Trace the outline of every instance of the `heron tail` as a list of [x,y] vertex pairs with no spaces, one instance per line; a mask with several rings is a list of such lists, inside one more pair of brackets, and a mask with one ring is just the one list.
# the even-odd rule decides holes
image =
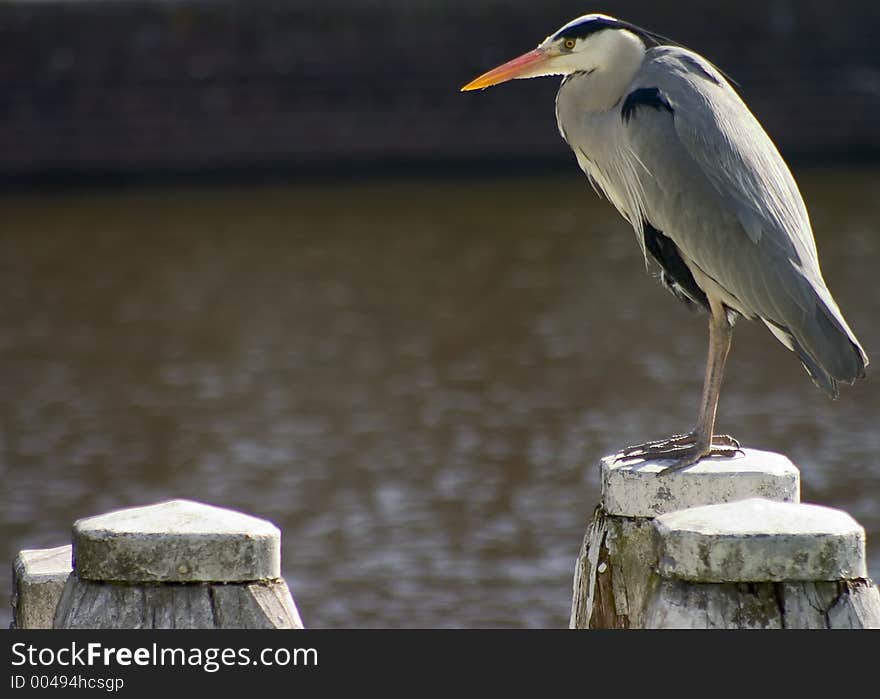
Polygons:
[[838,383],[852,384],[856,379],[863,378],[869,361],[867,355],[845,320],[827,288],[818,289],[813,285],[818,297],[814,310],[813,318],[802,324],[804,328],[790,331],[793,349],[816,385],[832,398],[838,398]]

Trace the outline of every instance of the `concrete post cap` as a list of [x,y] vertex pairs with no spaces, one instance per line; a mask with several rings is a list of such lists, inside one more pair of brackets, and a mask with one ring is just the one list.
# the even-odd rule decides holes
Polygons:
[[55,610],[65,584],[70,576],[72,552],[70,545],[47,549],[29,549],[20,551],[13,564],[13,578],[14,582],[13,599],[13,624],[15,628],[26,629],[52,629]]
[[187,500],[173,500],[148,506],[120,510],[76,521],[73,528],[73,554],[76,573],[82,579],[101,581],[153,582],[236,582],[280,579],[280,530],[270,522],[234,511]]
[[21,581],[28,583],[54,582],[59,580],[64,581],[71,571],[72,548],[70,544],[48,549],[26,549],[19,552],[14,564],[16,574]]
[[669,462],[664,460],[648,461],[638,458],[615,462],[615,455],[603,457],[600,466],[603,509],[610,515],[653,518],[665,513],[688,508],[758,497],[785,502],[798,502],[800,498],[799,471],[789,459],[781,454],[753,449],[743,449],[744,454],[729,458],[709,457],[683,470],[664,475],[659,474]]
[[867,577],[864,529],[847,512],[817,505],[776,502],[764,499],[754,498],[737,502],[697,507],[661,515],[653,522],[659,537],[659,573],[665,577],[706,583],[731,582],[834,581]]

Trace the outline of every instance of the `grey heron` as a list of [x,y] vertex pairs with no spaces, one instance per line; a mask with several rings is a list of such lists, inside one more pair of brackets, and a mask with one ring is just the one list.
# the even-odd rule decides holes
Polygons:
[[739,316],[762,321],[782,345],[795,353],[816,385],[834,399],[840,382],[851,384],[865,375],[868,359],[823,280],[807,210],[792,174],[768,135],[723,75],[708,59],[655,33],[603,14],[588,14],[567,23],[532,50],[484,74],[462,87],[463,91],[481,89],[513,79],[564,75],[555,101],[558,129],[598,194],[604,195],[633,228],[647,265],[649,256],[659,265],[661,282],[680,300],[709,313],[709,351],[697,422],[692,432],[626,448],[617,457],[673,460],[663,473],[684,468],[707,456],[734,456],[740,444],[730,436],[714,434],[717,405],[734,322]]

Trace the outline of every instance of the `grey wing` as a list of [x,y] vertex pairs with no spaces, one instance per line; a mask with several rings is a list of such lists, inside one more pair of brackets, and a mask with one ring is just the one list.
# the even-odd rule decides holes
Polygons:
[[624,102],[621,118],[625,143],[641,167],[637,167],[643,209],[649,223],[674,241],[685,260],[722,289],[727,304],[747,316],[761,318],[782,342],[797,353],[812,377],[828,394],[837,395],[837,381],[850,382],[863,375],[867,359],[827,288],[821,274],[808,215],[794,179],[769,137],[726,80],[706,60],[684,49],[663,47],[651,50],[630,91],[630,96],[650,94],[652,99]]

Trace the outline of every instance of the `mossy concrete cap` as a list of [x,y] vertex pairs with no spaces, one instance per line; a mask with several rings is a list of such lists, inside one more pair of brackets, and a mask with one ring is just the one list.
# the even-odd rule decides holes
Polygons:
[[755,498],[732,503],[705,506],[669,513],[659,517],[653,522],[658,535],[659,573],[664,577],[705,583],[736,582],[827,581],[849,580],[867,577],[864,529],[846,512],[816,505],[784,503]]
[[270,522],[234,511],[187,500],[173,500],[149,506],[121,510],[76,521],[73,528],[73,554],[76,573],[82,579],[101,581],[147,582],[238,582],[280,579],[280,530]]
[[619,516],[652,518],[664,513],[698,506],[729,502],[758,497],[787,502],[798,502],[800,498],[799,471],[788,458],[778,453],[743,448],[743,454],[730,458],[717,457],[707,458],[685,469],[667,474],[660,473],[671,462],[662,460],[648,461],[638,458],[616,461],[614,456],[605,456],[600,465],[602,496],[601,504],[606,513]]

